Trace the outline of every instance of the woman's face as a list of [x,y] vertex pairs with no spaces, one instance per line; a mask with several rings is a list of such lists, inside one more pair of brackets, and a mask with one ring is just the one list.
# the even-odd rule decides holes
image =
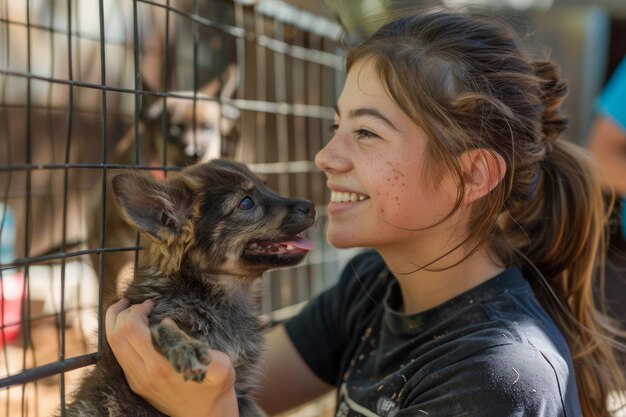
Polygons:
[[328,206],[329,223],[326,237],[334,247],[372,247],[380,250],[396,246],[420,242],[428,243],[429,236],[433,237],[440,227],[430,227],[446,216],[451,210],[457,195],[456,185],[448,178],[438,178],[435,186],[429,178],[425,180],[427,136],[389,97],[372,64],[366,61],[353,65],[348,74],[346,83],[338,102],[334,135],[326,146],[316,155],[315,163],[327,175],[327,184],[331,191],[331,200]]

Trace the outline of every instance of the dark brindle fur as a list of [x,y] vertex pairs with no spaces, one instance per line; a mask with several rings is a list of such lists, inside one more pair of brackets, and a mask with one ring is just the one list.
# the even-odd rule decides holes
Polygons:
[[[171,180],[159,181],[132,173],[117,175],[112,182],[119,209],[127,221],[149,237],[151,244],[148,249],[150,264],[138,272],[123,295],[133,303],[140,303],[149,298],[155,300],[155,307],[149,318],[154,344],[187,380],[202,381],[210,360],[208,348],[226,352],[233,361],[236,374],[235,388],[239,402],[240,416],[247,417],[262,415],[249,396],[256,385],[262,348],[261,326],[256,314],[256,296],[252,287],[263,272],[272,268],[293,265],[302,260],[311,244],[298,235],[314,223],[315,210],[311,202],[280,197],[268,189],[242,164],[224,160],[217,160],[188,168]],[[106,343],[95,368],[84,379],[67,408],[66,415],[83,417],[106,416],[159,416],[163,415],[130,390],[121,368]]]

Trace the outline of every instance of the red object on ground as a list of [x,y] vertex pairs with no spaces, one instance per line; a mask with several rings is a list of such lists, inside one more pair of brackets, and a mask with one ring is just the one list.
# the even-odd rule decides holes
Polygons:
[[18,272],[8,275],[3,274],[0,287],[0,347],[15,340],[19,333],[20,327],[20,321],[21,309],[24,292],[24,277],[22,272]]

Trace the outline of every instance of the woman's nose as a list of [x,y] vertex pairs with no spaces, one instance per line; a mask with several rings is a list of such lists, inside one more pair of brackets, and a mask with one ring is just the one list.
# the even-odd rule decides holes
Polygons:
[[315,163],[319,169],[328,174],[345,172],[349,171],[351,164],[346,147],[341,143],[342,139],[336,135],[331,138],[331,140],[315,155]]

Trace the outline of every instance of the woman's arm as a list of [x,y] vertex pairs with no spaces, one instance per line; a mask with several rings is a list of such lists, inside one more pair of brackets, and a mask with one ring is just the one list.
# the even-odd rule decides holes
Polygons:
[[588,148],[594,155],[600,164],[605,174],[602,178],[603,184],[607,189],[613,187],[618,195],[626,195],[626,132],[621,129],[618,125],[609,118],[604,116],[599,115],[591,130],[588,141]]
[[130,306],[128,300],[121,300],[109,308],[106,313],[106,327],[107,339],[112,350],[123,369],[127,380],[132,390],[162,412],[173,417],[239,417],[234,387],[235,375],[230,358],[222,352],[211,351],[212,360],[207,370],[207,376],[202,383],[184,381],[182,375],[176,372],[168,361],[153,348],[147,317],[155,305],[149,300],[141,304]]
[[301,357],[286,333],[285,328],[281,325],[271,330],[267,336],[268,349],[265,356],[265,374],[261,390],[258,394],[259,405],[270,415],[285,411],[319,397],[333,389],[333,387],[325,383],[315,375]]

